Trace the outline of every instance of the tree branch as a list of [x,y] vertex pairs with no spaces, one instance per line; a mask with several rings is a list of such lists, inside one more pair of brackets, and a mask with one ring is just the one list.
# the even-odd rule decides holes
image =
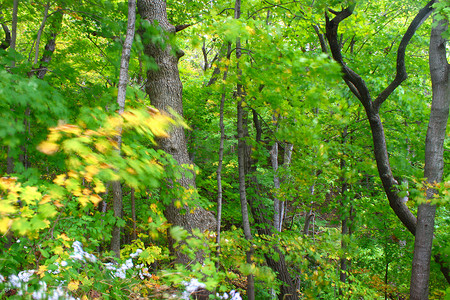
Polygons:
[[430,15],[433,10],[432,6],[436,0],[432,0],[427,3],[425,7],[421,9],[411,23],[403,37],[398,48],[397,57],[396,76],[389,86],[384,89],[379,95],[374,102],[373,107],[377,112],[382,104],[387,98],[403,81],[407,79],[407,74],[405,64],[405,55],[406,49],[412,37],[416,31],[421,25]]

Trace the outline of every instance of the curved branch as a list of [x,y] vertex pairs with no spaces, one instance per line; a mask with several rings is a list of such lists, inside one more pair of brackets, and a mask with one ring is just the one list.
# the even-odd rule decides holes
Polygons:
[[325,14],[326,22],[326,30],[325,34],[328,41],[333,59],[341,65],[344,79],[351,91],[361,102],[367,111],[371,111],[371,107],[372,103],[370,93],[363,79],[355,72],[351,68],[347,66],[343,59],[341,49],[341,44],[338,38],[338,32],[339,23],[352,15],[354,7],[352,6],[338,12],[332,11],[336,15],[331,21],[327,13]]
[[430,15],[433,10],[432,6],[435,2],[435,0],[432,0],[427,3],[425,7],[420,10],[409,26],[400,43],[397,53],[397,57],[396,76],[389,86],[384,89],[379,95],[374,102],[374,109],[378,111],[382,104],[387,98],[403,81],[407,79],[407,74],[405,64],[405,55],[406,49],[412,37],[416,31],[421,25]]
[[5,50],[10,46],[11,42],[11,34],[9,29],[4,23],[0,23],[2,27],[4,32],[5,32],[5,40],[0,44],[0,48],[4,50]]

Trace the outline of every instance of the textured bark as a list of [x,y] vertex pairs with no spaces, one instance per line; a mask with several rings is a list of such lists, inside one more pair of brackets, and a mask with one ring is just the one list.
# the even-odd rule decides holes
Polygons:
[[[147,70],[147,77],[146,90],[152,103],[158,110],[167,111],[171,108],[179,115],[183,116],[182,89],[182,84],[179,76],[178,65],[178,59],[183,55],[179,50],[175,56],[172,52],[172,48],[169,44],[164,47],[149,42],[145,44],[144,53],[148,56],[152,57],[159,68]],[[212,213],[198,207],[192,207],[193,213],[189,207],[182,207],[188,212],[183,214],[172,203],[166,207],[164,214],[170,224],[176,226],[180,226],[192,233],[193,228],[197,228],[202,231],[207,230],[214,230],[216,222]],[[167,35],[175,34],[175,27],[167,20],[166,3],[164,0],[138,0],[138,11],[142,18],[151,24],[159,26]],[[179,127],[175,127],[171,132],[170,137],[160,141],[160,147],[169,154],[181,165],[191,165],[188,154],[185,133],[183,128]],[[178,182],[183,188],[190,189],[196,189],[194,178],[189,178],[184,176]],[[179,253],[177,253],[177,258],[179,262],[187,263],[188,259]]]
[[[131,54],[131,50],[135,32],[136,8],[136,0],[128,0],[128,15],[126,35],[122,51],[121,60],[118,88],[117,102],[119,106],[119,114],[123,114],[125,106],[126,90],[128,83],[128,76],[129,62]],[[113,208],[115,219],[122,219],[123,201],[123,194],[121,182],[119,181],[112,182],[113,190]],[[121,233],[121,228],[115,224],[112,232],[111,249],[119,259],[120,257]],[[117,150],[120,155],[121,149],[122,137],[121,135],[122,129],[119,127],[119,133],[117,137]]]
[[[427,200],[431,200],[437,195],[437,191],[433,187],[434,184],[441,182],[444,168],[443,147],[445,137],[448,118],[450,101],[449,86],[449,65],[446,58],[446,41],[442,37],[442,33],[446,30],[447,26],[444,22],[440,22],[437,26],[432,29],[431,33],[429,53],[429,61],[433,95],[429,122],[426,139],[424,176],[430,186],[427,189],[426,194]],[[410,291],[410,299],[414,300],[424,299],[428,299],[428,291],[430,271],[431,252],[433,240],[436,206],[429,203],[424,203],[419,205],[418,212],[411,280]]]

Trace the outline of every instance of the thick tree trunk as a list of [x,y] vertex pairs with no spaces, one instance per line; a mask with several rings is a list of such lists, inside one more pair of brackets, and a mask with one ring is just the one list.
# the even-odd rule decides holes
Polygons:
[[[162,46],[154,44],[149,41],[145,46],[144,51],[146,55],[153,58],[158,67],[157,69],[149,69],[147,72],[147,80],[146,89],[152,104],[159,110],[167,112],[171,108],[179,115],[183,116],[182,89],[182,84],[179,76],[178,65],[179,58],[183,55],[182,51],[178,51],[176,55],[172,54],[173,48],[169,45]],[[198,207],[182,207],[187,212],[184,214],[172,203],[167,206],[164,213],[169,223],[175,226],[180,226],[192,233],[193,228],[197,228],[202,231],[207,230],[214,230],[216,222],[212,213]],[[159,26],[167,35],[175,34],[175,26],[169,23],[167,17],[165,0],[138,0],[138,11],[143,20],[147,21],[152,25]],[[181,165],[191,165],[188,154],[184,129],[180,127],[175,127],[171,132],[170,137],[160,141],[160,147],[169,154]],[[183,188],[190,189],[195,189],[195,179],[191,176],[183,176],[178,182]],[[177,256],[178,262],[187,263],[189,259],[177,252]],[[166,40],[168,43],[168,35]]]
[[[425,150],[425,162],[424,175],[429,185],[426,192],[427,201],[432,199],[437,195],[437,191],[433,187],[434,184],[441,182],[444,168],[444,163],[443,154],[444,150],[443,145],[446,134],[446,128],[448,119],[450,102],[449,85],[449,65],[446,58],[446,41],[442,37],[443,32],[448,28],[444,22],[440,22],[437,26],[432,29],[431,34],[429,56],[430,73],[431,75],[433,96],[429,123],[427,132]],[[436,206],[429,203],[423,203],[419,205],[418,212],[411,280],[410,293],[410,299],[414,300],[424,299],[428,299],[428,292],[430,269],[431,254],[434,230],[434,223],[436,210]]]

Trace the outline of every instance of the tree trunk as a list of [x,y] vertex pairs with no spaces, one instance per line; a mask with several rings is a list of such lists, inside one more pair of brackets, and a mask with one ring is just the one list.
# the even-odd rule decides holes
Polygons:
[[[341,210],[341,245],[342,255],[340,259],[340,280],[344,285],[347,281],[349,260],[346,258],[346,254],[348,251],[348,244],[345,238],[349,235],[349,231],[348,220],[349,220],[348,213],[348,200],[346,195],[348,188],[347,178],[345,178],[345,172],[346,162],[344,158],[341,158],[340,163],[340,168],[341,174],[340,178],[341,184],[340,198]],[[348,126],[346,126],[343,131],[342,136],[342,142],[343,148],[347,141],[348,130]],[[339,290],[339,295],[343,297],[343,290],[341,287]]]
[[[253,216],[257,224],[256,229],[260,236],[271,236],[276,235],[278,231],[274,226],[274,221],[266,217],[268,209],[265,206],[260,200],[262,197],[261,189],[256,176],[254,174],[256,171],[256,161],[251,158],[251,145],[245,143],[245,151],[247,162],[243,164],[246,166],[246,174],[250,178],[248,186],[253,189],[252,196],[248,199]],[[298,298],[295,283],[289,271],[284,254],[276,244],[272,246],[273,251],[277,253],[278,259],[274,259],[271,254],[264,254],[268,266],[274,271],[278,279],[282,283],[278,297],[281,300],[293,300]],[[262,130],[258,115],[254,109],[253,111],[253,117],[254,127],[256,131],[256,143],[259,144],[261,143]],[[244,140],[249,139],[248,127],[244,125]],[[290,159],[288,156],[284,164],[290,164]],[[291,153],[286,154],[289,156]]]
[[[219,119],[220,135],[219,158],[217,172],[217,185],[218,189],[217,200],[217,225],[216,229],[217,237],[216,235],[217,249],[217,258],[216,267],[218,267],[220,262],[220,240],[221,228],[222,206],[223,195],[222,184],[222,172],[224,149],[225,132],[224,119],[224,107],[226,94],[224,90],[221,95],[220,110],[220,121]],[[231,43],[228,43],[227,52],[227,59],[230,60],[231,50]],[[223,80],[225,81],[227,77],[228,69],[227,65],[223,75]]]
[[[247,263],[252,264],[253,263],[252,259],[253,249],[251,245],[252,236],[250,226],[248,207],[246,192],[246,161],[248,161],[248,154],[246,150],[245,134],[244,127],[247,120],[246,114],[242,105],[244,95],[242,86],[239,81],[241,78],[241,71],[239,68],[239,60],[241,56],[241,51],[240,38],[238,37],[236,41],[236,57],[238,61],[237,66],[238,79],[237,88],[237,122],[238,144],[238,158],[239,180],[239,190],[241,206],[241,211],[243,223],[243,227],[245,239],[250,242],[250,249],[247,250]],[[247,296],[249,300],[255,300],[255,292],[254,275],[250,273],[247,277]],[[239,19],[241,11],[241,0],[235,0],[235,19]]]
[[[13,54],[14,59],[13,60],[11,64],[11,68],[15,68],[16,61],[15,60],[16,56],[15,53],[17,37],[17,24],[18,4],[19,0],[14,0],[13,5],[12,21],[11,30],[11,39],[10,48]],[[10,174],[14,172],[14,159],[11,154],[11,148],[12,147],[8,146],[7,161],[7,174]]]
[[446,128],[448,119],[450,99],[449,88],[449,65],[446,58],[446,41],[442,37],[443,32],[446,30],[447,26],[446,22],[440,22],[437,26],[433,27],[431,33],[429,55],[429,61],[433,95],[429,122],[426,139],[424,176],[427,181],[426,196],[427,202],[419,205],[418,211],[411,279],[410,292],[410,299],[414,300],[424,299],[428,299],[428,292],[430,269],[431,254],[434,230],[434,223],[436,210],[436,206],[429,203],[438,194],[437,190],[433,188],[433,185],[441,182],[444,168],[444,163],[443,154],[444,150],[443,145],[446,133]]
[[133,241],[137,239],[137,228],[136,224],[137,224],[136,214],[135,195],[135,189],[133,188],[131,188],[131,197],[130,195],[131,201],[131,209],[133,226],[132,239]]
[[[126,94],[126,90],[128,83],[128,76],[129,62],[131,54],[131,49],[134,37],[135,31],[136,7],[136,0],[128,0],[128,21],[125,41],[123,46],[120,69],[118,88],[117,102],[119,106],[119,114],[121,115],[124,111]],[[123,201],[123,194],[121,182],[119,181],[112,182],[113,190],[113,208],[115,219],[122,219]],[[114,225],[112,233],[111,248],[118,258],[120,258],[121,232],[120,226]],[[120,155],[121,149],[122,138],[121,133],[121,128],[119,128],[119,133],[117,137],[117,150]]]
[[37,36],[35,44],[35,53],[33,61],[33,65],[36,65],[38,61],[39,53],[39,49],[41,38],[42,33],[45,26],[48,15],[48,11],[50,6],[50,1],[48,1],[45,7],[44,16],[37,34]]
[[[178,65],[179,58],[183,55],[182,51],[177,51],[176,56],[172,52],[173,48],[168,44],[162,47],[149,41],[144,46],[144,53],[148,56],[153,58],[158,67],[157,69],[148,69],[147,76],[146,90],[152,103],[158,110],[167,111],[171,108],[179,115],[183,116],[182,89],[182,84],[179,76]],[[202,231],[207,230],[214,230],[216,222],[214,216],[203,208],[195,207],[193,203],[191,208],[184,206],[185,214],[181,213],[180,209],[174,206],[175,199],[171,199],[172,203],[166,207],[164,214],[170,224],[174,226],[180,226],[190,232],[196,227]],[[138,0],[138,11],[143,20],[147,21],[152,25],[158,25],[165,33],[167,43],[169,35],[175,34],[175,27],[167,20],[166,4],[166,0]],[[171,132],[170,137],[160,141],[160,147],[177,161],[179,165],[191,165],[188,154],[184,129],[180,127],[175,127]],[[194,176],[183,176],[178,182],[184,189],[196,189]],[[187,263],[189,259],[177,251],[177,260],[181,263]]]

